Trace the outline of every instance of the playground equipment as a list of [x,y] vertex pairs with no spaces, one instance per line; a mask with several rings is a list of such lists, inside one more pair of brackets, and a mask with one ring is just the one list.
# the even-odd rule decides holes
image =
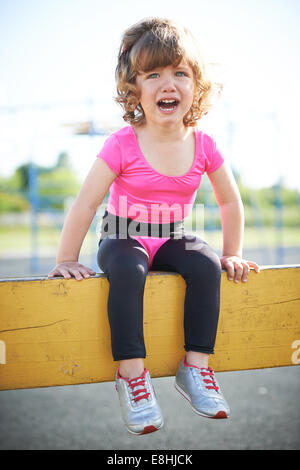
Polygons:
[[[101,382],[113,380],[117,365],[112,359],[110,344],[110,332],[106,309],[109,284],[105,273],[83,281],[41,278],[0,279],[0,390]],[[263,267],[258,275],[251,270],[248,282],[236,284],[227,280],[226,273],[222,272],[221,295],[221,308],[215,352],[211,359],[211,366],[217,371],[230,371],[296,365],[300,363],[300,265]],[[173,376],[178,364],[184,354],[183,343],[183,310],[185,290],[185,282],[179,274],[154,272],[147,276],[144,301],[144,329],[147,352],[146,366],[151,372],[152,377]]]

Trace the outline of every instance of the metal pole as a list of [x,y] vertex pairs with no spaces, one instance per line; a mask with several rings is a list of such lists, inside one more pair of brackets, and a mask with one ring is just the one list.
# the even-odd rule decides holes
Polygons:
[[38,181],[38,171],[36,165],[30,162],[28,169],[29,192],[30,212],[31,244],[30,270],[31,273],[36,273],[39,268],[38,245],[38,233],[39,229],[37,221],[37,218],[39,206]]
[[282,189],[281,178],[278,183],[274,187],[275,217],[276,239],[276,265],[280,265],[284,264],[284,257],[283,234],[283,210],[282,193]]

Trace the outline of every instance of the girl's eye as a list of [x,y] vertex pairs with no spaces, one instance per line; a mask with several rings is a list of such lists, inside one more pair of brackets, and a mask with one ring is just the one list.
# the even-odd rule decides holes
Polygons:
[[149,79],[153,78],[156,78],[160,75],[157,73],[152,73],[148,75],[147,78],[151,78]]
[[184,76],[188,76],[187,75],[185,72],[181,71],[177,71],[175,75],[180,77]]

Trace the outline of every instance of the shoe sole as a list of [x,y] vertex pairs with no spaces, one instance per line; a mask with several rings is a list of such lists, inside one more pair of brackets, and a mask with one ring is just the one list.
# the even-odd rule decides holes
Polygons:
[[209,415],[202,412],[203,413],[200,412],[193,406],[189,397],[177,384],[175,381],[174,388],[188,401],[192,409],[196,414],[201,416],[204,417],[212,419],[224,419],[228,418],[226,411],[220,411],[214,415]]
[[142,435],[152,433],[161,429],[164,423],[162,422],[160,426],[157,427],[153,425],[145,426],[143,430],[144,431],[139,432],[135,432],[127,428],[128,432],[134,435]]

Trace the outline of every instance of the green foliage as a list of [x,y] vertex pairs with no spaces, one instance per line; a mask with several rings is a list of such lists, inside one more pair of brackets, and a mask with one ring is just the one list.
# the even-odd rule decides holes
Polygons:
[[[300,207],[300,192],[295,189],[288,188],[282,185],[274,185],[270,187],[256,189],[245,186],[237,174],[235,175],[244,206],[250,206],[257,205],[260,207],[273,207],[279,204],[290,207]],[[200,187],[197,194],[196,203],[202,203],[209,202],[209,204],[216,205],[216,203],[211,186],[206,175],[202,179]]]
[[70,170],[71,170],[71,166],[69,157],[67,153],[65,152],[61,152],[58,157],[57,160],[57,162],[54,168],[64,168]]
[[29,203],[27,199],[23,196],[21,194],[4,192],[0,190],[0,213],[19,212],[28,211],[29,209]]
[[[35,170],[37,177],[37,193],[38,204],[40,209],[47,209],[64,210],[64,202],[66,198],[76,196],[80,186],[79,180],[71,167],[69,157],[67,153],[63,152],[58,156],[56,164],[52,167],[47,167],[35,166]],[[30,163],[26,163],[18,167],[10,178],[0,178],[0,213],[15,212],[19,212],[29,210],[30,206],[29,198],[30,190],[29,186],[30,182]]]
[[43,203],[44,201],[54,209],[62,210],[64,207],[64,200],[69,197],[75,197],[79,190],[80,185],[75,174],[65,167],[63,166],[57,166],[52,172],[41,174],[39,177],[39,195]]
[[[245,209],[245,221],[246,227],[268,227],[275,226],[280,219],[284,226],[294,228],[300,227],[300,191],[277,185],[267,188],[253,189],[244,185],[239,176],[236,172],[235,177],[238,184]],[[66,198],[75,197],[79,191],[80,183],[70,164],[69,156],[65,151],[59,154],[55,165],[51,167],[35,167],[37,178],[37,196],[39,210],[63,210]],[[29,197],[29,182],[30,162],[18,167],[13,175],[8,178],[0,178],[0,214],[11,212],[20,212],[29,210],[30,206]],[[196,199],[196,204],[204,204],[205,214],[205,230],[213,230],[220,227],[220,217],[218,208],[208,176],[204,174]]]
[[[259,227],[268,227],[275,226],[281,219],[282,224],[287,227],[300,227],[300,195],[299,191],[279,185],[275,185],[270,187],[256,189],[245,186],[241,180],[238,174],[235,173],[235,178],[237,182],[245,210],[245,225],[248,227],[254,226]],[[196,203],[200,204],[204,204],[205,216],[205,230],[220,228],[220,218],[218,208],[211,185],[206,174],[202,179],[200,187],[197,194]]]

